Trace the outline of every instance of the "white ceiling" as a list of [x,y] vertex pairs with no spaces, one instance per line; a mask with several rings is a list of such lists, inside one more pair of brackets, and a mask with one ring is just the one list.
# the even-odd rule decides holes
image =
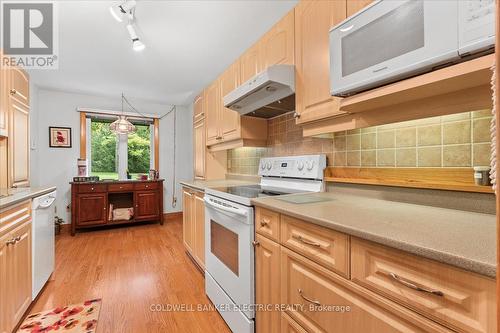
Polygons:
[[244,1],[240,0],[212,1],[155,1],[137,0],[136,16],[139,36],[148,47],[140,53],[133,51],[124,23],[114,21],[109,12],[110,5],[121,1],[59,1],[59,70],[31,70],[31,78],[38,86],[60,90],[101,95],[119,95],[123,91],[128,97],[169,104],[185,104],[214,79],[246,49],[262,36],[267,30],[295,5],[297,1],[270,0],[266,1]]

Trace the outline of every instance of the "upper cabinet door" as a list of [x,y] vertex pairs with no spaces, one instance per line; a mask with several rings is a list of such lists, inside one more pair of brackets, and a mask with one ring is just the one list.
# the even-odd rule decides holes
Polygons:
[[204,99],[203,92],[195,98],[194,105],[194,110],[193,114],[194,122],[195,122],[205,117],[204,112]]
[[240,113],[224,107],[223,98],[240,84],[239,75],[240,77],[240,64],[238,60],[228,68],[222,75],[220,79],[220,101],[221,123],[221,129],[223,140],[228,141],[238,139],[240,135]]
[[348,17],[356,13],[374,1],[372,0],[347,0],[347,9],[346,7],[347,13],[347,17]]
[[27,74],[24,70],[17,68],[10,68],[10,81],[9,94],[15,99],[29,107],[29,78]]
[[9,76],[10,72],[6,67],[1,67],[0,72],[0,136],[8,136],[8,112],[9,106],[8,108],[9,102]]
[[272,65],[279,64],[294,64],[294,10],[292,10],[281,20],[263,37],[262,42],[263,66],[266,68]]
[[9,129],[8,152],[9,167],[8,169],[9,187],[21,187],[29,185],[29,109],[23,104],[12,98],[9,100]]
[[339,108],[339,98],[331,97],[330,92],[329,29],[346,18],[346,1],[302,1],[295,9],[295,51],[296,73],[296,111],[299,116],[296,123],[303,123],[342,114]]
[[240,58],[241,82],[242,84],[260,72],[263,68],[261,45],[261,42],[259,41],[246,51]]
[[219,79],[218,79],[210,85],[206,90],[205,97],[205,111],[206,133],[206,144],[211,145],[219,142],[222,138],[219,131],[219,122],[220,118],[219,101],[220,97],[219,90]]
[[205,134],[205,123],[202,119],[201,121],[194,123],[194,145],[195,143],[194,149],[195,153],[194,158],[195,162],[194,163],[195,168],[194,173],[196,179],[205,179],[205,155],[206,149]]

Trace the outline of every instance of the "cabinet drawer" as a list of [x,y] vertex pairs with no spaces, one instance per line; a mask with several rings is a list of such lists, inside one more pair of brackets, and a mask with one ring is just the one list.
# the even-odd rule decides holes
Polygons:
[[83,185],[78,185],[78,192],[81,193],[99,193],[106,192],[107,188],[107,186],[102,184],[81,184]]
[[324,268],[308,259],[281,246],[281,303],[286,305],[286,313],[295,321],[308,332],[392,333],[397,332],[405,333],[412,332],[452,332],[442,326],[390,301],[351,282]]
[[108,185],[108,191],[111,192],[118,192],[127,191],[131,191],[134,189],[134,185],[130,183],[126,183],[124,184],[112,184]]
[[156,182],[146,182],[142,183],[136,183],[134,188],[136,189],[134,190],[150,190],[157,189],[159,186],[160,185]]
[[282,215],[281,220],[281,234],[280,238],[281,244],[303,255],[327,268],[332,270],[341,275],[347,277],[349,276],[349,236],[338,232],[293,218],[288,216]]
[[282,312],[281,314],[281,318],[280,323],[281,328],[280,332],[283,333],[308,333],[302,327],[291,318],[286,313]]
[[31,217],[31,201],[29,200],[24,202],[23,202],[12,207],[9,207],[5,209],[0,211],[0,236],[6,232],[19,225],[25,222],[30,221]]
[[280,214],[266,209],[261,208],[257,208],[256,211],[255,228],[256,232],[278,242],[279,242],[280,218]]
[[352,280],[408,307],[459,332],[496,332],[496,302],[495,281],[490,279],[443,264],[394,250],[368,242],[357,239],[352,239]]

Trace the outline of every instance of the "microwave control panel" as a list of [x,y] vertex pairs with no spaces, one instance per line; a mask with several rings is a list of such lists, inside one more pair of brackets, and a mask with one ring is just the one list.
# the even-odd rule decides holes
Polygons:
[[464,56],[485,50],[494,46],[495,26],[495,0],[458,0],[459,24],[459,55]]

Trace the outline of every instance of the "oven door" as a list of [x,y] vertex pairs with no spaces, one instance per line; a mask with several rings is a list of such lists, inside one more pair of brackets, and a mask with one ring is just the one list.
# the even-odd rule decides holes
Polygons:
[[[254,238],[254,207],[248,207],[209,195],[205,195],[205,261],[206,270],[236,305],[254,304],[254,255],[252,242]],[[254,311],[247,309],[241,311],[250,319],[254,318]]]
[[441,63],[458,59],[458,8],[457,1],[439,0],[431,1],[418,0],[404,1],[379,1],[330,30],[330,83],[332,95],[348,95],[366,89],[404,78],[416,73],[426,71]]

